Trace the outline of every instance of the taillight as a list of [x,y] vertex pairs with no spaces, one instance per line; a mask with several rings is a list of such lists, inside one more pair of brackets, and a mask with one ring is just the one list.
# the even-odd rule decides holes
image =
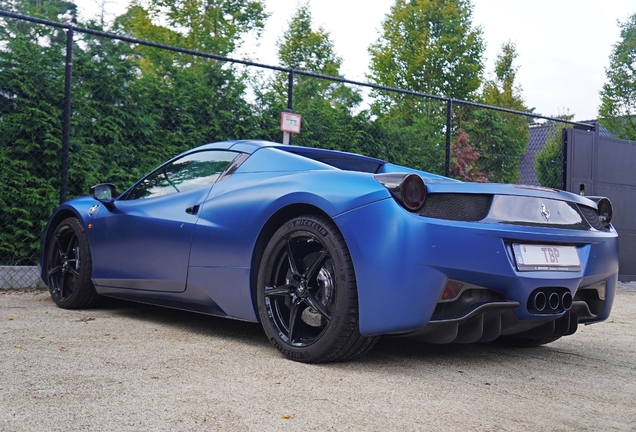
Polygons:
[[597,209],[598,207],[597,213],[599,220],[605,228],[608,228],[611,222],[613,211],[612,205],[609,199],[605,198],[601,198],[597,203]]
[[445,286],[442,294],[441,301],[449,301],[457,299],[462,292],[464,288],[464,284],[460,282],[452,280],[448,280]]
[[376,180],[385,186],[391,193],[396,200],[408,210],[412,212],[418,211],[423,205],[426,199],[427,189],[423,180],[419,175],[412,173],[388,173],[384,174],[379,174],[375,175]]
[[596,203],[597,207],[597,211],[596,211],[598,219],[605,228],[608,228],[611,222],[613,214],[613,208],[611,203],[609,199],[605,197],[599,196],[588,196],[586,197]]

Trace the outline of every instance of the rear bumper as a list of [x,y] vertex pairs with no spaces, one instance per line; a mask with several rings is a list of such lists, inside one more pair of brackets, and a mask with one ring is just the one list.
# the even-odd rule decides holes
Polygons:
[[[550,321],[555,321],[567,314],[578,314],[581,323],[601,321],[608,317],[613,302],[618,272],[618,239],[615,231],[604,232],[506,225],[477,222],[459,222],[428,218],[408,213],[392,200],[388,199],[342,214],[335,219],[347,242],[351,253],[357,277],[360,314],[360,331],[365,335],[412,332],[434,324],[433,315],[447,281],[454,280],[488,289],[502,294],[508,305],[500,315],[509,316],[503,323],[502,333],[514,322],[517,328],[538,326]],[[515,267],[512,243],[532,243],[576,246],[581,262],[581,270],[573,272],[538,271],[521,272]],[[532,292],[540,288],[555,288],[563,292],[568,291],[575,300],[571,311],[562,311],[552,314],[535,314],[528,311],[528,301]],[[585,289],[594,289],[604,283],[604,300],[597,301],[591,314],[585,313],[577,302],[587,299],[576,294]],[[469,310],[466,315],[456,317],[459,325],[476,317]]]

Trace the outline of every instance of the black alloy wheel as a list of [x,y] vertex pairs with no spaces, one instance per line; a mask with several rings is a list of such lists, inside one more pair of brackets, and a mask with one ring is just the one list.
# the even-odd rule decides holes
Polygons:
[[272,237],[264,252],[259,269],[257,291],[259,316],[265,332],[273,345],[288,358],[299,361],[312,363],[347,360],[365,354],[377,341],[376,337],[364,337],[359,334],[357,292],[353,266],[346,243],[334,223],[326,217],[312,215],[295,218],[284,224]]
[[87,237],[81,223],[77,218],[72,217],[64,220],[58,225],[48,242],[46,261],[47,284],[52,298],[57,305],[63,308],[70,309],[86,308],[95,306],[101,297],[96,292],[91,280],[92,266],[92,260]]

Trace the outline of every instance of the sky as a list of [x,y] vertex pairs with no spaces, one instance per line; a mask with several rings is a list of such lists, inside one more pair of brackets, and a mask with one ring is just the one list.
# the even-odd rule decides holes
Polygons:
[[[636,12],[636,0],[498,0],[473,0],[473,26],[481,26],[486,44],[485,58],[486,76],[492,73],[495,59],[502,44],[509,40],[516,44],[518,56],[516,62],[518,67],[517,84],[521,86],[526,105],[537,113],[547,116],[574,114],[574,119],[580,121],[596,119],[600,103],[599,93],[606,79],[605,71],[608,66],[612,47],[620,38],[620,29],[616,23],[625,21]],[[341,72],[346,79],[365,82],[369,64],[368,46],[378,39],[384,19],[395,0],[306,0],[310,5],[315,28],[320,27],[330,33],[336,52],[343,60]],[[300,0],[263,0],[270,15],[260,41],[250,37],[235,56],[277,66],[276,43],[288,26],[289,21]],[[107,18],[112,18],[125,10],[128,0],[77,0],[82,20],[94,15],[103,3]]]

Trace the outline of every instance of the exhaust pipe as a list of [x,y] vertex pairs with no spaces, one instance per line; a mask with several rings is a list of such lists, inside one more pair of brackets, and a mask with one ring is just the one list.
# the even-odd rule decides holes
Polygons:
[[547,304],[547,300],[546,296],[543,292],[539,291],[537,292],[536,292],[533,298],[533,303],[534,309],[540,312],[544,310]]
[[559,307],[560,301],[559,295],[555,292],[551,292],[548,299],[549,306],[551,310],[555,311],[560,308]]
[[567,289],[555,287],[556,288],[548,287],[544,288],[539,288],[532,293],[528,302],[528,308],[529,312],[534,313],[548,314],[561,313],[570,310],[573,305],[573,296]]

